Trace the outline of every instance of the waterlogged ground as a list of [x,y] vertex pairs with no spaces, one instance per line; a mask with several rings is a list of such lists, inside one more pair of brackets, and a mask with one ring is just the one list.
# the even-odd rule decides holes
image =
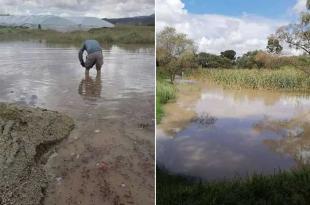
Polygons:
[[196,83],[185,85],[178,85],[179,95],[176,103],[170,103],[165,106],[166,116],[157,129],[157,163],[174,173],[198,177],[205,179],[217,179],[232,178],[236,176],[245,176],[255,173],[272,174],[280,170],[286,170],[299,167],[310,162],[310,96],[304,94],[251,90],[228,90],[209,83],[205,84]]
[[145,46],[133,46],[127,47],[115,46],[103,48],[104,63],[101,73],[96,74],[95,68],[91,70],[89,75],[85,74],[77,59],[78,48],[55,45],[48,46],[43,43],[29,42],[13,42],[9,43],[0,43],[1,54],[0,59],[0,101],[7,102],[15,102],[19,104],[45,108],[59,111],[68,115],[75,121],[75,128],[67,139],[62,142],[52,153],[45,167],[50,182],[45,194],[44,204],[48,205],[55,204],[59,205],[80,204],[86,205],[91,204],[153,204],[154,200],[154,72],[154,48]]

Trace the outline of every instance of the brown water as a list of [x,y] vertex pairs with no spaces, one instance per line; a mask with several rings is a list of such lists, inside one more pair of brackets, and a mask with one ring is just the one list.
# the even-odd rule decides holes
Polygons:
[[77,56],[78,48],[55,45],[49,46],[43,43],[29,42],[11,42],[9,43],[0,43],[1,54],[0,59],[0,101],[11,102],[55,110],[65,113],[74,119],[76,126],[69,138],[59,145],[49,160],[46,169],[51,183],[46,191],[45,204],[152,204],[154,199],[154,46],[114,46],[103,49],[104,63],[101,73],[96,73],[95,69],[91,70],[89,75],[85,74],[83,69],[79,64]]
[[250,90],[234,90],[224,89],[215,85],[205,84],[201,85],[179,85],[180,94],[176,103],[168,104],[165,108],[167,115],[157,129],[157,163],[175,173],[209,179],[218,179],[231,178],[237,176],[241,177],[255,173],[272,174],[280,170],[286,170],[299,167],[310,162],[310,99],[308,95],[266,91]]

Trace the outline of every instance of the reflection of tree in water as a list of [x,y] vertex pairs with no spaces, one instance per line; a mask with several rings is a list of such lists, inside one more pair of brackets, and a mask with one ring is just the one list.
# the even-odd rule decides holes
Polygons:
[[215,117],[211,116],[207,113],[202,113],[197,116],[191,119],[191,122],[193,122],[203,126],[207,127],[211,125],[215,124],[215,123],[217,119]]
[[88,98],[100,98],[101,94],[102,87],[101,78],[101,72],[97,72],[95,79],[95,81],[89,74],[89,72],[85,72],[85,78],[81,80],[80,85],[79,83],[78,93],[82,96],[84,96]]
[[310,164],[310,112],[301,115],[296,117],[290,120],[270,120],[266,119],[262,121],[254,126],[255,131],[263,132],[266,131],[270,131],[279,134],[283,137],[279,139],[267,139],[262,142],[272,150],[283,155],[289,155],[295,159],[298,163],[300,165],[306,164]]

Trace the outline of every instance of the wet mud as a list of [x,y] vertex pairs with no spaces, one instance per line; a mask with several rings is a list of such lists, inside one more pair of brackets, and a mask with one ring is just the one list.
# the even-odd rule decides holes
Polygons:
[[56,112],[43,109],[18,106],[14,104],[0,103],[0,192],[0,204],[7,205],[40,205],[44,199],[48,181],[44,167],[50,153],[54,146],[59,143],[68,136],[74,125],[73,120],[67,116]]
[[[154,127],[153,114],[149,108],[154,105],[151,96],[142,103],[140,102],[141,96],[136,99],[129,99],[122,101],[119,105],[122,111],[122,115],[113,115],[113,117],[104,118],[105,114],[101,109],[94,110],[90,110],[86,113],[89,117],[82,122],[78,122],[77,127],[72,133],[66,142],[62,143],[61,147],[54,156],[50,158],[47,166],[49,171],[50,185],[47,190],[47,196],[45,200],[45,204],[66,204],[70,205],[81,204],[154,204],[154,138],[150,137],[154,134]],[[100,119],[94,123],[93,118]]]

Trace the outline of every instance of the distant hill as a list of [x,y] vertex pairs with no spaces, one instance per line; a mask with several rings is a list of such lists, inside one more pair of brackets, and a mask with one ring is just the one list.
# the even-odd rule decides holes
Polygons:
[[153,14],[149,16],[139,16],[135,17],[119,18],[104,18],[102,19],[112,23],[116,25],[133,25],[150,26],[154,26],[155,24],[155,14]]

